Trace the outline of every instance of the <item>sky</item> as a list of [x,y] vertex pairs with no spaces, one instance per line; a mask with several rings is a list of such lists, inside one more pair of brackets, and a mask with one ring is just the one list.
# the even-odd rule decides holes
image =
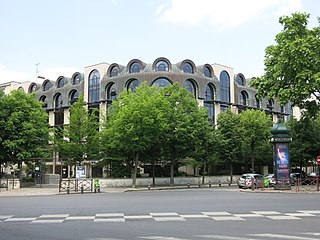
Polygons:
[[38,75],[54,81],[60,76],[71,77],[74,72],[84,72],[84,67],[104,62],[109,64],[116,63],[126,66],[130,60],[137,58],[147,63],[151,63],[159,57],[166,57],[174,64],[190,58],[196,65],[219,63],[233,68],[235,73],[242,73],[247,78],[262,75],[264,70],[264,56],[266,47],[273,44],[276,34],[281,31],[282,27],[279,22],[279,17],[297,12],[305,12],[310,14],[309,28],[318,26],[317,17],[320,17],[320,1],[316,0],[89,0],[56,0],[52,1],[34,0],[0,0],[0,84],[11,81],[23,82],[28,81],[35,81]]

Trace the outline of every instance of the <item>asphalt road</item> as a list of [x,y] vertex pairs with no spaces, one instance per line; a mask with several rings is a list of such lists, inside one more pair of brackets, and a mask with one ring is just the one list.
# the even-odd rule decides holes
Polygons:
[[307,240],[320,239],[320,193],[275,193],[253,192],[241,192],[237,189],[220,189],[212,188],[210,189],[195,189],[150,191],[92,194],[15,197],[0,197],[0,239],[13,239],[17,240],[44,239],[123,240],[147,239],[194,240],[216,239],[235,240],[250,239],[254,240],[271,239],[284,239]]

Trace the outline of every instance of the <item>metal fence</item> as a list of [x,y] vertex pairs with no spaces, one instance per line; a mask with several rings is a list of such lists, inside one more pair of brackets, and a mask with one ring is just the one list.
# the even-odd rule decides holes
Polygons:
[[95,184],[94,183],[94,179],[79,179],[69,178],[67,179],[61,179],[60,181],[59,188],[59,192],[64,192],[68,193],[73,192],[82,192],[80,193],[88,192],[92,192],[96,190]]
[[12,178],[9,177],[5,178],[1,178],[0,181],[0,191],[6,191],[17,188],[20,188],[20,182],[18,178]]

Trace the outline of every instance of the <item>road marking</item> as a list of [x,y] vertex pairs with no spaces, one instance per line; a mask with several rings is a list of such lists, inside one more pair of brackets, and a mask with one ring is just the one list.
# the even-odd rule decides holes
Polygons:
[[139,238],[154,240],[187,240],[189,239],[181,238],[170,237],[158,236],[150,236],[148,237],[141,237]]
[[165,221],[185,221],[187,220],[181,217],[153,217],[155,221],[159,222],[162,221],[162,222]]
[[149,213],[150,215],[155,216],[178,216],[179,214],[175,212],[161,212],[159,213]]
[[283,213],[286,215],[298,217],[315,217],[316,215],[308,213]]
[[265,217],[265,216],[258,214],[234,214],[234,216],[241,217]]
[[129,216],[124,216],[124,219],[153,219],[153,217],[149,215],[127,215]]
[[69,216],[71,214],[46,214],[39,216],[39,218],[65,218]]
[[66,220],[93,220],[96,218],[93,216],[70,216],[65,219]]
[[279,215],[282,213],[275,211],[251,211],[252,213],[260,215]]
[[307,213],[314,214],[320,214],[320,210],[298,210],[297,212]]
[[191,214],[187,215],[179,215],[183,218],[210,218],[210,216],[201,214]]
[[217,221],[230,221],[230,220],[234,221],[245,220],[245,219],[239,217],[233,216],[225,216],[223,217],[210,217],[213,219]]
[[318,238],[301,237],[297,236],[288,235],[274,234],[249,234],[247,235],[262,237],[272,238],[275,239],[275,238],[284,239],[301,240],[318,240]]
[[125,219],[123,218],[97,218],[99,219],[94,219],[94,222],[106,223],[107,222],[114,222],[116,223],[121,222],[125,222]]
[[38,219],[40,220],[35,220],[30,223],[61,223],[65,220],[63,219],[50,219],[42,220]]
[[4,219],[11,218],[15,215],[0,215],[0,219]]
[[98,214],[94,215],[97,217],[124,217],[124,213],[100,213]]
[[38,218],[32,218],[28,217],[30,218],[10,218],[3,221],[6,222],[13,222],[28,221],[33,221],[37,219]]
[[293,220],[302,219],[294,216],[265,216],[265,217],[275,220]]
[[227,212],[201,212],[202,214],[210,216],[220,216],[231,215],[231,213]]

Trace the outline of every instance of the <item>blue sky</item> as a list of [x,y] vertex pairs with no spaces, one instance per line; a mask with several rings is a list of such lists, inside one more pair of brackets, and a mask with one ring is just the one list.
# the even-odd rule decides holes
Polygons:
[[294,12],[310,12],[309,27],[317,26],[317,17],[320,17],[320,1],[314,0],[89,0],[56,0],[52,1],[34,0],[1,0],[0,15],[0,83],[11,81],[34,81],[37,74],[53,80],[62,75],[69,77],[76,71],[83,72],[83,67],[102,62],[111,63],[115,62],[124,65],[134,58],[138,58],[147,63],[152,63],[157,57],[167,57],[173,64],[190,58],[197,65],[217,63],[234,68],[235,73],[243,73],[245,77],[250,77],[262,75],[264,66],[264,53],[266,46],[273,44],[275,36],[282,28],[278,21],[280,16],[289,15]]

